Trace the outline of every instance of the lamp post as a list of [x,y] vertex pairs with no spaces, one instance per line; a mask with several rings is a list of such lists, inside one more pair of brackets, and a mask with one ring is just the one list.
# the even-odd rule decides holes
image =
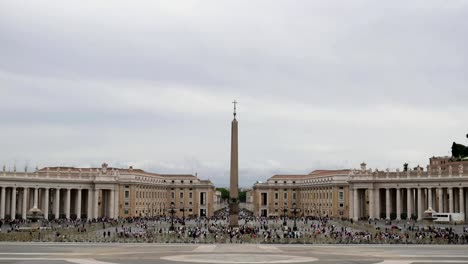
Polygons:
[[285,206],[283,209],[283,226],[287,226],[286,215],[287,209]]
[[174,207],[174,203],[171,203],[171,207],[170,211],[171,215],[171,225],[169,230],[172,231],[176,230],[174,228],[174,214],[175,212]]
[[183,215],[182,221],[182,225],[185,226],[185,210],[184,206],[179,210],[182,211]]
[[296,205],[294,202],[292,211],[294,215],[294,220],[293,231],[297,231],[297,230],[296,217],[297,219],[296,215],[298,211],[297,207],[296,209]]

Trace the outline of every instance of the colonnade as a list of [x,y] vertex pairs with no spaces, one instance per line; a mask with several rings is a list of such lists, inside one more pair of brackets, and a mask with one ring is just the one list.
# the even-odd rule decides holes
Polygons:
[[71,188],[28,187],[19,187],[15,186],[11,187],[0,186],[0,219],[27,219],[27,215],[29,210],[34,207],[39,208],[43,213],[45,219],[57,219],[62,218],[71,219],[80,219],[85,218],[90,219],[102,217],[117,218],[118,214],[115,207],[116,203],[116,199],[115,190],[111,189],[77,188]]
[[399,220],[413,217],[419,220],[423,220],[424,211],[430,208],[440,213],[461,213],[464,220],[465,218],[466,206],[468,202],[468,198],[464,187],[419,187],[408,187],[362,188],[355,187],[350,190],[350,216],[355,220],[363,218],[378,219],[382,218]]

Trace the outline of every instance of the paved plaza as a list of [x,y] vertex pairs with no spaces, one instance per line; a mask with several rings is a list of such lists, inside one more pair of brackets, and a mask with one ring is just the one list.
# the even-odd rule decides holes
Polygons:
[[267,245],[257,244],[253,245],[231,244],[227,245],[214,244],[210,245],[182,244],[98,244],[50,243],[0,243],[0,263],[55,263],[97,264],[116,263],[249,263],[384,263],[388,264],[395,263],[401,264],[410,263],[468,263],[468,246],[462,245],[418,245],[404,246],[382,245],[373,246],[365,245]]

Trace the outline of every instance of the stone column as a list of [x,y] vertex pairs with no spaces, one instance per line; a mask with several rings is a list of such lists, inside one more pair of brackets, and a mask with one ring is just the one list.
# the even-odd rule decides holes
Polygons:
[[6,199],[5,204],[6,202],[5,209],[5,217],[7,214],[11,214],[11,192],[12,190],[5,187],[6,189],[5,191]]
[[397,220],[401,220],[401,190],[402,189],[398,188],[396,190],[396,214],[397,214],[396,218]]
[[16,187],[13,187],[12,189],[11,208],[11,219],[14,220],[16,216]]
[[45,199],[43,211],[44,217],[46,219],[50,218],[49,217],[49,193],[50,189],[49,188],[45,188],[44,191],[45,191],[44,196],[44,201]]
[[422,200],[422,188],[420,187],[416,190],[418,190],[418,203],[417,208],[418,206],[417,213],[418,211],[417,221],[422,220],[423,211]]
[[354,196],[353,194],[354,200],[354,214],[353,218],[356,222],[357,221],[359,220],[359,216],[360,212],[359,204],[358,189],[354,189]]
[[438,190],[438,195],[439,199],[438,204],[438,213],[440,213],[444,212],[443,205],[443,189],[439,187],[437,190]]
[[380,219],[380,190],[381,189],[377,188],[375,190],[375,218]]
[[28,193],[29,189],[27,188],[23,188],[23,196],[22,203],[23,201],[22,210],[22,218],[25,219],[27,218],[27,214],[28,208],[27,209]]
[[92,189],[88,189],[87,206],[87,219],[89,220],[93,219],[93,191]]
[[38,208],[38,188],[36,188],[38,187],[34,188],[34,197],[33,204],[33,208]]
[[375,217],[375,209],[374,211],[375,206],[374,189],[368,189],[369,197],[369,217],[370,219],[374,219]]
[[0,204],[0,219],[5,219],[5,208],[6,202],[6,187],[1,187]]
[[93,204],[94,212],[94,218],[99,218],[99,211],[98,213],[99,207],[98,203],[99,199],[99,191],[101,190],[96,189],[94,192],[94,200],[93,202],[94,206]]
[[[350,185],[349,190],[349,218],[354,220],[354,190],[350,188],[352,187]],[[314,209],[315,216],[316,214],[316,209]]]
[[452,187],[448,187],[449,203],[449,213],[453,213],[454,211],[454,204],[453,193],[453,189]]
[[412,207],[413,203],[413,199],[412,190],[411,188],[407,188],[407,219],[410,219],[412,215],[412,212],[413,208]]
[[59,219],[60,215],[60,189],[58,188],[56,189],[55,190],[55,200],[54,207],[55,215],[55,219]]
[[462,214],[464,220],[465,207],[464,200],[464,192],[463,187],[460,187],[459,190],[459,205],[460,211],[459,209],[460,214]]
[[391,219],[391,207],[390,188],[386,188],[386,219],[389,220]]
[[115,192],[112,188],[110,191],[110,204],[109,217],[111,218],[115,218],[115,214],[114,216],[115,210]]
[[67,188],[66,191],[66,196],[65,211],[66,219],[70,219],[70,209],[71,205],[70,207],[71,193],[71,188]]
[[433,210],[433,203],[432,205],[433,201],[432,192],[432,188],[428,188],[427,190],[428,198],[427,197],[428,201],[428,208],[432,208]]
[[77,219],[81,219],[81,209],[82,195],[82,191],[81,189],[77,189],[77,194],[76,203],[76,207],[75,205],[76,211]]

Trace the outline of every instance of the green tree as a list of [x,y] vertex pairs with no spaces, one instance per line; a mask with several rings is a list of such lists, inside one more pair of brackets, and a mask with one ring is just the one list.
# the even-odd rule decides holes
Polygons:
[[216,190],[221,192],[221,198],[224,200],[228,200],[229,198],[229,190],[228,190],[225,188],[216,188]]
[[246,191],[242,191],[240,192],[239,193],[239,201],[243,203],[247,202],[246,201]]

